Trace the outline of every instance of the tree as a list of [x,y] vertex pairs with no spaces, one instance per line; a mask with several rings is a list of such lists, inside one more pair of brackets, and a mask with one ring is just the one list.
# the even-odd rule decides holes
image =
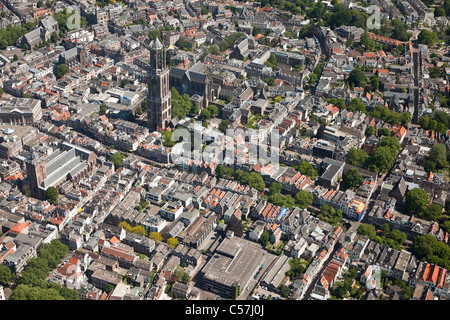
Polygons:
[[218,107],[215,105],[212,104],[208,106],[207,109],[210,113],[211,117],[214,117],[218,115],[219,113]]
[[55,204],[57,203],[59,194],[57,188],[52,186],[46,190],[46,197],[47,201],[53,204]]
[[450,269],[450,247],[445,243],[441,241],[437,240],[437,238],[430,234],[420,236],[416,236],[413,241],[413,248],[415,256],[419,259],[424,259],[431,264],[435,264],[446,269]]
[[280,194],[282,189],[282,184],[277,182],[274,182],[270,185],[269,190],[271,195],[276,194]]
[[280,295],[285,298],[289,296],[290,292],[290,288],[287,286],[283,284],[281,284],[279,288],[280,291]]
[[56,77],[59,79],[61,78],[68,73],[69,73],[69,68],[64,64],[59,64],[57,67],[56,73]]
[[403,245],[407,238],[406,234],[396,229],[395,229],[389,232],[389,238],[393,239],[399,245]]
[[21,190],[21,191],[26,197],[30,197],[31,195],[31,189],[29,184],[27,183],[23,183],[20,190]]
[[377,147],[381,147],[385,146],[389,147],[396,155],[396,152],[400,150],[401,146],[397,138],[395,137],[389,136],[385,136],[387,137],[383,137],[377,145]]
[[173,249],[174,248],[178,245],[179,241],[175,238],[172,237],[167,239],[167,243],[169,246],[170,247]]
[[233,46],[237,39],[243,36],[245,36],[245,34],[240,32],[236,32],[232,33],[227,37],[219,43],[219,50],[222,52],[226,51],[228,49]]
[[121,221],[118,225],[118,229],[119,228],[126,230],[124,231],[131,232],[132,228],[130,224],[124,221],[122,223]]
[[408,191],[406,195],[405,206],[405,211],[408,213],[414,213],[423,214],[425,210],[428,203],[428,195],[426,191],[422,189],[416,188],[413,189]]
[[429,46],[433,46],[438,40],[438,37],[436,33],[432,31],[430,31],[426,29],[422,29],[417,38],[420,44],[424,44]]
[[392,19],[391,23],[392,27],[392,38],[402,41],[409,41],[412,35],[412,33],[408,33],[407,30],[406,25],[401,22],[401,20],[397,19]]
[[317,170],[307,161],[302,161],[299,166],[294,166],[294,170],[295,169],[302,174],[309,177],[313,179],[316,179],[318,176]]
[[351,168],[342,178],[342,182],[344,189],[352,188],[353,189],[357,189],[363,183],[364,179],[357,169],[353,168]]
[[374,239],[376,236],[376,231],[374,225],[372,225],[361,223],[357,230],[357,233],[368,237],[370,239]]
[[289,263],[290,269],[284,274],[289,277],[291,281],[293,281],[300,278],[301,274],[302,275],[306,268],[305,264],[301,259],[297,258],[293,258],[293,259],[288,260],[288,265]]
[[148,38],[149,36],[150,40],[154,40],[158,37],[160,41],[164,40],[162,38],[161,30],[159,29],[153,29],[155,30],[150,30],[148,33]]
[[309,192],[305,190],[301,190],[296,194],[295,199],[296,197],[296,204],[300,207],[298,208],[304,209],[311,205],[312,205],[313,199],[313,195]]
[[367,160],[368,156],[366,152],[364,150],[356,148],[351,148],[348,153],[347,156],[348,163],[355,166],[359,167],[363,167],[365,164]]
[[141,225],[137,225],[139,226],[135,226],[131,228],[130,232],[136,234],[143,235],[141,236],[146,236],[146,233],[147,235],[145,228]]
[[230,120],[228,119],[224,119],[224,121],[223,119],[219,125],[219,131],[223,133],[226,133],[226,129],[227,129],[230,123]]
[[318,79],[318,76],[314,73],[310,73],[312,74],[309,74],[307,78],[307,82],[309,86],[313,86],[317,83]]
[[276,58],[277,57],[273,54],[271,54],[269,58],[264,64],[269,67],[273,69],[274,70],[278,68],[278,64]]
[[443,144],[437,143],[431,147],[427,159],[433,163],[434,163],[436,169],[441,169],[449,165],[447,160],[446,149],[445,145]]
[[50,285],[46,280],[48,278],[50,271],[59,265],[68,252],[68,247],[63,244],[58,240],[52,240],[50,243],[44,244],[38,252],[36,257],[29,259],[27,264],[21,273],[18,283],[19,284],[14,290],[10,298],[12,300],[53,300],[78,299],[78,293],[75,291],[67,288],[63,289],[60,285],[54,283]]
[[437,66],[435,66],[429,69],[429,74],[430,78],[438,78],[442,77],[442,75],[441,68]]
[[363,87],[367,84],[368,80],[367,76],[364,73],[360,68],[355,68],[350,72],[348,80],[349,81],[349,85],[353,87],[355,86],[358,87]]
[[370,52],[375,50],[375,41],[370,38],[367,32],[365,32],[361,35],[360,39],[360,43],[364,46],[365,51]]
[[105,291],[108,293],[109,293],[115,289],[115,286],[109,283],[107,283],[105,287]]
[[6,286],[15,281],[16,276],[11,270],[9,267],[3,264],[0,264],[0,284]]
[[173,139],[172,141],[172,136],[173,132],[168,130],[166,130],[161,133],[163,140],[163,145],[166,147],[172,147],[174,146],[176,142]]
[[205,121],[211,119],[211,114],[209,110],[207,109],[202,109],[202,111],[200,113],[199,119],[203,121]]
[[143,114],[144,112],[141,106],[138,106],[136,109],[136,115],[140,115],[139,116]]
[[120,87],[124,88],[125,86],[126,85],[130,83],[130,80],[125,78],[126,79],[122,79],[120,83]]
[[429,204],[426,209],[421,216],[422,217],[428,220],[435,221],[439,221],[442,215],[442,210],[443,210],[441,205],[434,203],[430,204]]
[[376,134],[376,131],[374,127],[372,126],[370,126],[366,128],[365,132],[365,136],[368,137],[369,137]]
[[186,272],[184,272],[182,276],[181,281],[182,283],[187,284],[190,282],[190,277],[188,273]]
[[120,168],[123,164],[123,160],[127,157],[121,153],[116,151],[116,152],[113,153],[110,158],[110,161],[114,164],[115,168]]
[[366,107],[364,103],[358,98],[354,98],[354,100],[353,98],[348,106],[347,105],[347,110],[355,112],[364,112],[366,111]]
[[250,172],[244,172],[241,170],[236,170],[234,177],[237,180],[241,183],[249,185],[251,188],[255,188],[256,190],[261,191],[265,188],[265,184],[263,179],[261,175],[257,172],[253,172],[249,173]]
[[319,219],[326,222],[334,225],[338,225],[341,222],[342,218],[342,212],[341,210],[337,210],[333,207],[328,205],[322,205],[320,208],[320,212],[318,216]]
[[236,281],[236,283],[232,285],[231,289],[232,293],[232,296],[234,300],[238,300],[236,299],[238,298],[240,294],[239,290],[239,286]]
[[270,236],[269,232],[266,230],[264,230],[261,235],[259,240],[261,244],[265,247],[268,244]]
[[268,202],[280,207],[283,207],[289,209],[293,209],[295,206],[295,201],[291,196],[290,194],[286,195],[276,194],[271,194],[267,199]]
[[368,162],[369,163],[368,168],[370,170],[377,173],[385,173],[389,171],[392,167],[394,163],[396,156],[396,152],[388,146],[377,146],[374,151]]
[[[379,77],[377,76],[373,76],[370,80],[370,84],[372,87],[372,91],[378,91],[380,88],[380,84]],[[378,74],[378,71],[377,72]]]
[[435,7],[434,14],[435,17],[446,16],[446,13],[444,8],[440,6],[436,6],[438,7]]
[[157,232],[151,232],[149,236],[150,239],[154,240],[157,244],[161,242],[162,240],[162,235]]
[[226,231],[232,231],[236,237],[242,237],[244,233],[244,228],[240,219],[233,215],[232,215],[230,220],[226,227]]
[[102,115],[106,114],[107,108],[106,109],[106,104],[102,104],[100,105],[100,109],[99,113]]
[[189,112],[190,115],[194,116],[194,117],[198,115],[199,111],[199,107],[197,102],[195,102],[192,106]]
[[431,119],[430,118],[428,115],[426,115],[422,116],[419,120],[419,124],[422,128],[427,129],[429,128],[429,124]]

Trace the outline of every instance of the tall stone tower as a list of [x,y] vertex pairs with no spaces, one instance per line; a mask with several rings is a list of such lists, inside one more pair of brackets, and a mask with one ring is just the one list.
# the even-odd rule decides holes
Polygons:
[[39,187],[42,181],[46,179],[47,175],[45,163],[39,156],[37,152],[32,147],[29,159],[26,162],[26,166],[29,183],[31,191],[33,197],[41,198],[43,196],[39,191]]
[[148,73],[148,83],[147,106],[147,115],[148,127],[150,131],[164,131],[171,120],[171,93],[169,90],[169,69],[166,65],[166,51],[163,45],[158,38],[152,43],[150,50],[150,63]]

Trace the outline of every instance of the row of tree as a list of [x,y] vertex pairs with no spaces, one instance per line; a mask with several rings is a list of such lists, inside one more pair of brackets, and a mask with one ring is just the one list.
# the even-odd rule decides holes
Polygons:
[[[123,229],[127,232],[137,234],[144,236],[148,236],[150,239],[154,240],[156,244],[157,244],[163,241],[163,238],[161,234],[157,232],[150,232],[150,234],[147,234],[147,232],[143,226],[141,225],[132,226],[128,223],[125,221],[123,221],[118,224],[118,227]],[[171,237],[166,240],[166,242],[172,249],[176,247],[179,243],[177,239]]]

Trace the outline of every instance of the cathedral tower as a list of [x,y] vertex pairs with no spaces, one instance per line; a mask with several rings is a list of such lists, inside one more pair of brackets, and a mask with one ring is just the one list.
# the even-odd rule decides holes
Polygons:
[[150,63],[148,73],[148,83],[147,106],[147,115],[148,127],[150,131],[164,131],[171,120],[171,93],[169,90],[169,69],[166,65],[166,52],[165,48],[157,37],[152,44],[150,50]]

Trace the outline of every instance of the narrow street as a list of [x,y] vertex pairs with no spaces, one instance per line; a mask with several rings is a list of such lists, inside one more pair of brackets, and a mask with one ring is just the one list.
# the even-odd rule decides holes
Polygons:
[[323,264],[320,269],[314,276],[307,289],[302,300],[308,300],[314,287],[316,282],[322,274],[326,267],[327,267],[329,263],[332,259],[334,255],[339,249],[341,247],[340,243],[337,243],[334,247],[332,252],[329,256],[323,263]]

